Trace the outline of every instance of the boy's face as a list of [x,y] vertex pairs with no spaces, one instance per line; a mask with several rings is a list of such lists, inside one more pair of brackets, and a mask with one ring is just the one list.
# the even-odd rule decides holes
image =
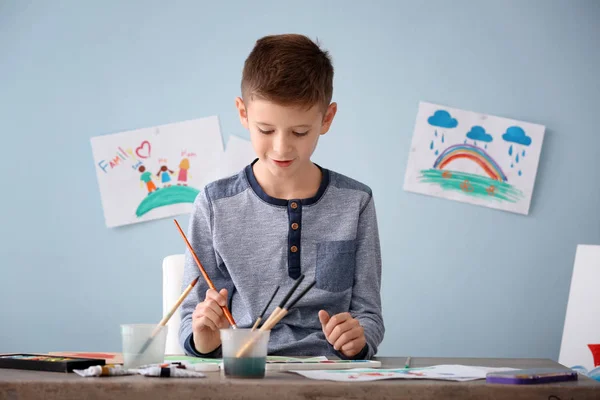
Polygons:
[[276,177],[289,177],[303,171],[307,171],[311,164],[310,158],[316,147],[319,137],[329,130],[338,106],[332,102],[323,116],[323,110],[317,104],[308,110],[304,107],[294,106],[284,106],[265,100],[257,99],[249,100],[246,104],[238,96],[236,103],[242,125],[250,131],[252,144],[255,152],[266,168]]

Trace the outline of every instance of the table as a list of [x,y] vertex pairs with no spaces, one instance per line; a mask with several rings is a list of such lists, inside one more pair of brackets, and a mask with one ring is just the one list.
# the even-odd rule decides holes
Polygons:
[[[227,379],[217,372],[207,373],[207,378],[192,379],[154,378],[139,376],[84,378],[72,373],[63,373],[5,369],[0,369],[0,400],[49,399],[107,399],[150,400],[176,397],[180,399],[283,399],[287,400],[304,399],[422,399],[472,399],[517,400],[524,399],[569,400],[600,399],[600,382],[581,376],[579,381],[536,385],[510,385],[486,384],[484,380],[461,382],[422,380],[388,380],[373,382],[361,382],[345,383],[311,380],[293,373],[279,372],[268,372],[266,378],[261,380]],[[412,357],[411,367],[419,367],[440,364],[456,364],[482,366],[524,368],[561,367],[559,363],[546,359],[508,359],[464,358],[424,358]],[[381,361],[384,368],[403,368],[406,357],[390,358],[375,358]]]

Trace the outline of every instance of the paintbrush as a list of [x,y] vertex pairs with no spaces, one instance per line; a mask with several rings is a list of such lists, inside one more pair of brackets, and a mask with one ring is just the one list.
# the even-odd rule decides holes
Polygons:
[[252,328],[252,331],[256,330],[262,320],[262,318],[266,312],[271,303],[278,291],[280,287],[278,285],[270,298],[268,302],[264,308],[261,314],[260,314]]
[[[304,289],[290,304],[285,306],[278,312],[276,316],[272,318],[270,317],[265,323],[258,331],[266,331],[270,330],[282,319],[287,315],[289,311],[300,299],[304,297],[309,290],[317,283],[314,281]],[[258,340],[259,336],[257,335],[244,344],[241,349],[237,352],[236,357],[238,358],[242,357],[248,353],[251,349],[255,342]]]
[[138,353],[137,357],[139,357],[145,352],[152,342],[155,337],[160,331],[162,327],[164,327],[175,312],[183,301],[194,287],[198,281],[200,277],[196,277],[187,287],[184,291],[180,296],[177,301],[169,311],[162,319],[156,327],[151,334],[149,338],[144,344]]
[[[218,292],[218,291],[209,277],[184,233],[177,221],[178,220],[174,220],[175,223],[189,250],[202,274],[208,286],[212,289]],[[237,329],[237,326],[233,317],[227,306],[221,306],[221,307],[226,317],[230,324],[233,329]]]
[[273,311],[264,323],[265,324],[267,324],[271,319],[275,318],[280,311],[281,311],[285,304],[289,299],[303,280],[305,276],[303,273],[296,281],[294,284],[279,304]]

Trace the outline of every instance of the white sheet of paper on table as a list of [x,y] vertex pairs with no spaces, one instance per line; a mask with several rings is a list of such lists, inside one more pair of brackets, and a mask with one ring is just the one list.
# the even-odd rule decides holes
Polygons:
[[311,379],[336,381],[343,382],[349,382],[372,381],[390,379],[430,379],[456,381],[468,381],[482,379],[486,379],[486,373],[513,370],[513,368],[495,368],[475,366],[453,365],[439,365],[428,367],[403,369],[405,368],[389,369],[363,369],[337,370],[310,370],[290,371],[301,375]]

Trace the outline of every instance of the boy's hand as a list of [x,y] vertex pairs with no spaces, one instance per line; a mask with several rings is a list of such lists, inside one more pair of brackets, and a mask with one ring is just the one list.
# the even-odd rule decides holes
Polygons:
[[205,300],[197,305],[192,315],[192,324],[194,343],[196,349],[201,353],[208,353],[217,348],[220,343],[220,334],[219,329],[223,329],[229,326],[229,323],[225,316],[221,307],[227,304],[227,290],[222,288],[220,292],[209,288],[206,293]]
[[355,319],[347,312],[338,314],[331,317],[326,311],[322,310],[318,313],[323,331],[328,342],[333,345],[334,349],[340,352],[347,357],[352,357],[361,352],[366,344],[366,338],[364,334],[364,330],[357,319]]

